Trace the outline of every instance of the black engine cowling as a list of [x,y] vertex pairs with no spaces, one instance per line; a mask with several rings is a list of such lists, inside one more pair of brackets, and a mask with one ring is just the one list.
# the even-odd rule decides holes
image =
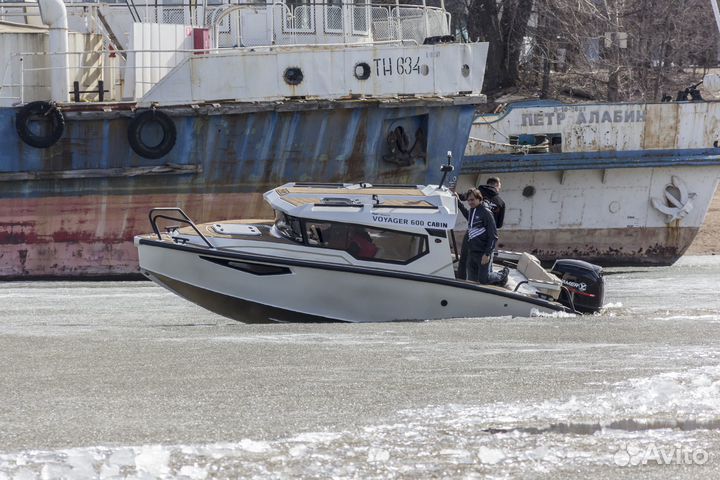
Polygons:
[[558,259],[550,271],[561,279],[564,287],[559,300],[563,304],[579,312],[586,313],[593,313],[598,311],[602,308],[604,299],[604,280],[602,274],[602,267],[581,260],[565,259]]

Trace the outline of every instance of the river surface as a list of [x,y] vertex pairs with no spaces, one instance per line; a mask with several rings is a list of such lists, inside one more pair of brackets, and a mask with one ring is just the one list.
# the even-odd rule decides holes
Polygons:
[[588,317],[495,318],[383,324],[242,325],[205,311],[148,282],[48,282],[0,283],[0,479],[61,478],[578,478],[720,478],[720,257],[685,257],[673,267],[606,271],[606,308],[602,314]]

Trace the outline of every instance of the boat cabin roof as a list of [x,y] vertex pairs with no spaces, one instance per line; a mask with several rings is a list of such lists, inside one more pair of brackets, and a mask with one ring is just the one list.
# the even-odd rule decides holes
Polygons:
[[295,217],[319,220],[378,226],[400,230],[415,231],[429,228],[448,230],[454,228],[457,212],[457,206],[454,194],[444,187],[440,188],[434,185],[373,185],[368,183],[348,184],[329,184],[287,183],[265,193],[265,199],[274,209]]

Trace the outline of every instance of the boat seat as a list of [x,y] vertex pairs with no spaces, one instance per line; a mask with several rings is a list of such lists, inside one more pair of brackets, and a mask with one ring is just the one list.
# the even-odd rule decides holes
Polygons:
[[525,276],[528,280],[529,285],[534,287],[542,293],[557,299],[560,293],[562,284],[561,280],[555,275],[545,270],[541,265],[539,260],[533,255],[523,252],[520,256],[517,265],[517,271]]
[[528,280],[528,285],[532,287],[540,294],[553,299],[553,300],[557,300],[560,295],[562,286],[558,283],[554,282],[549,282],[537,280]]

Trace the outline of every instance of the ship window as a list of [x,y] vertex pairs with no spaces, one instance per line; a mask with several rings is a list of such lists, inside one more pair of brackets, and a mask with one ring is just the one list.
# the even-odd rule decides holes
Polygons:
[[309,0],[290,0],[285,3],[285,8],[290,9],[290,15],[285,16],[284,31],[301,31],[311,33],[314,29],[314,2],[312,5]]
[[343,33],[343,8],[340,0],[328,0],[328,1],[325,7],[325,31],[331,33]]
[[278,232],[284,237],[296,242],[303,243],[301,222],[298,218],[290,216],[283,212],[276,211],[275,226]]
[[368,32],[369,18],[370,10],[367,5],[367,0],[355,0],[355,5],[352,10],[353,26],[353,34],[367,34]]
[[524,147],[515,149],[515,153],[525,154],[526,153],[532,154],[549,153],[562,153],[562,135],[559,133],[551,133],[549,134],[527,134],[509,135],[509,145],[516,145]]
[[305,221],[305,230],[307,237],[308,245],[312,246],[346,251],[356,258],[362,260],[408,264],[428,252],[427,236],[365,226],[333,222]]

